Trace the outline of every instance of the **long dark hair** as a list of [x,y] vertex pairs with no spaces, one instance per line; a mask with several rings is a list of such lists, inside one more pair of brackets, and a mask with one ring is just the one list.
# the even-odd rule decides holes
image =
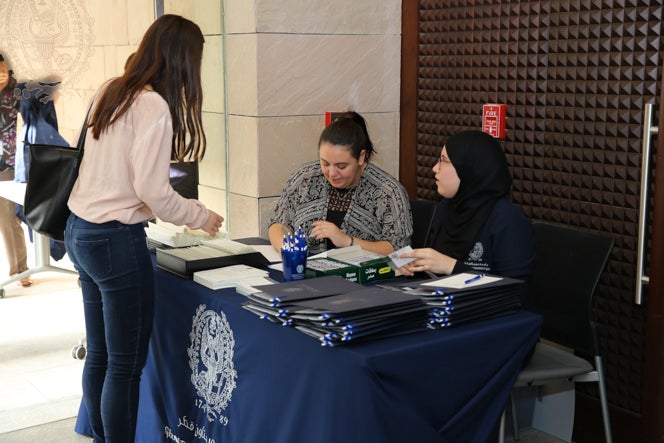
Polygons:
[[171,159],[177,161],[203,158],[206,146],[206,139],[202,124],[202,105],[201,66],[204,38],[200,28],[193,22],[180,16],[167,14],[158,18],[147,30],[136,52],[127,65],[123,75],[110,81],[96,105],[90,124],[95,140],[127,111],[141,90],[148,85],[167,102],[172,116],[173,132]]
[[369,136],[365,120],[361,115],[353,111],[349,111],[343,113],[323,130],[319,139],[319,146],[325,142],[335,145],[349,147],[354,158],[359,159],[362,150],[365,150],[365,160],[367,163],[375,151],[373,144]]

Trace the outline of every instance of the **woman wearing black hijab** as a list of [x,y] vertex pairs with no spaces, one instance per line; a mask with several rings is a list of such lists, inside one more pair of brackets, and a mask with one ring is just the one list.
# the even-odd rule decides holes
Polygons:
[[531,271],[535,256],[532,224],[519,207],[512,203],[508,198],[511,182],[511,178],[505,156],[496,139],[482,131],[464,131],[450,137],[441,151],[439,162],[433,167],[438,192],[443,198],[436,210],[427,242],[428,247],[401,254],[401,258],[416,258],[400,269],[403,274],[411,276],[416,272],[432,272],[438,274],[451,274],[470,270],[510,277],[526,277]]

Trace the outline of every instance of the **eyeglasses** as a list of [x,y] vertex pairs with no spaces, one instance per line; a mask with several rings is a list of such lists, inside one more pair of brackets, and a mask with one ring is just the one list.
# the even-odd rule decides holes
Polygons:
[[451,163],[450,159],[445,156],[441,155],[439,158],[439,162],[438,160],[437,164],[439,167],[446,163],[448,164],[452,164]]

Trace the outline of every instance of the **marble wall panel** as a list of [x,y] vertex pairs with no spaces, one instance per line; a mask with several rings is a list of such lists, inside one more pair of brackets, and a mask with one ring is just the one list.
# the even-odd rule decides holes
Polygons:
[[230,221],[229,225],[230,229],[230,238],[234,239],[250,237],[254,237],[258,235],[259,231],[258,199],[237,194],[231,192],[230,197]]
[[269,226],[268,222],[274,210],[274,206],[276,205],[277,197],[270,197],[268,198],[260,198],[258,201],[258,209],[259,225],[258,236],[262,238],[268,239],[268,230]]
[[216,36],[206,36],[201,70],[203,93],[203,110],[210,112],[223,113],[225,98],[224,94],[223,51],[222,36],[214,35]]
[[227,78],[226,88],[227,98],[227,110],[229,114],[257,116],[257,107],[258,87],[257,78],[258,62],[256,52],[257,34],[243,35],[229,35],[226,39],[226,46],[227,54],[226,58],[227,68],[226,74]]
[[138,46],[145,32],[154,19],[154,0],[141,0],[137,1],[133,0],[125,0],[127,8],[130,12],[126,15],[127,22],[128,44],[132,45],[134,48]]
[[[226,219],[227,219],[227,204],[225,191],[200,185],[198,189],[199,195],[199,200],[203,202],[206,206],[208,208],[221,215]],[[222,225],[220,232],[221,234],[228,233],[229,221],[227,220]]]
[[[112,54],[114,47],[95,46],[93,53],[88,60],[90,69],[82,71],[78,76],[76,82],[70,85],[65,85],[62,91],[64,93],[76,90],[90,90],[95,91],[111,74],[107,68],[107,60],[111,59],[115,66],[115,53]],[[112,75],[117,75],[113,66]]]
[[[65,98],[61,97],[56,100],[56,109],[59,125],[59,133],[72,145],[76,143],[89,105],[89,97],[81,95],[72,95]],[[66,126],[60,125],[60,121],[66,121],[70,124]]]
[[[95,35],[95,39],[94,46],[100,46],[125,45],[129,43],[128,23],[128,6],[126,1],[122,0],[106,1],[108,0],[90,0],[85,2],[89,15],[94,18],[93,31]],[[144,11],[138,11],[139,15]]]
[[400,60],[400,37],[377,35],[314,35],[258,34],[258,66],[257,72],[258,94],[258,114],[267,116],[320,114],[329,109],[344,109],[353,108],[359,111],[368,110],[375,112],[395,112],[399,110]]
[[226,189],[226,158],[225,135],[224,114],[211,113],[203,112],[203,126],[206,134],[207,142],[206,152],[204,158],[199,165],[199,184],[219,189]]
[[196,1],[191,1],[167,0],[163,0],[164,14],[173,14],[180,15],[189,19],[193,20],[195,13]]
[[221,35],[222,10],[222,1],[218,0],[195,0],[191,1],[171,0],[164,1],[164,9],[165,13],[181,15],[195,22],[201,29],[204,35]]
[[247,34],[256,32],[256,5],[255,1],[239,0],[225,0],[225,7],[224,11],[225,15],[225,32],[228,34]]
[[109,64],[109,68],[113,70],[111,75],[119,75],[123,72],[129,56],[135,52],[137,45],[132,44],[132,45],[121,46],[117,46],[113,48],[114,52],[113,64]]
[[258,136],[259,147],[258,168],[262,173],[258,175],[258,193],[260,197],[279,195],[288,177],[304,162],[318,159],[318,152],[317,145],[320,134],[324,127],[324,115],[316,116],[267,117],[259,119]]
[[390,113],[371,113],[363,114],[367,123],[369,135],[374,145],[376,152],[372,158],[371,161],[398,179],[399,173],[399,127],[400,115],[397,111]]
[[228,133],[229,165],[228,169],[229,179],[229,189],[232,193],[257,198],[258,194],[257,184],[259,171],[258,162],[258,119],[254,117],[228,115]]
[[401,0],[337,0],[333,1],[325,0],[256,0],[257,32],[262,33],[323,34],[401,34]]

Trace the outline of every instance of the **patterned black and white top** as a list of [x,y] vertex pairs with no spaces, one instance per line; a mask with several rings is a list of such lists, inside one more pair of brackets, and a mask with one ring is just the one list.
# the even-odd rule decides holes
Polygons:
[[[409,198],[403,186],[393,177],[370,162],[362,174],[339,229],[348,235],[369,241],[389,241],[396,250],[409,245],[413,229]],[[313,161],[303,165],[290,176],[276,205],[274,213],[268,224],[280,223],[294,230],[301,226],[304,232],[311,232],[313,221],[326,220],[332,187],[322,173],[319,161]],[[327,249],[326,241],[309,238],[308,243],[310,253],[315,254]]]
[[2,147],[2,152],[0,152],[0,171],[14,167],[16,144],[16,129],[17,117],[19,110],[19,100],[14,94],[15,82],[11,77],[6,87],[0,91],[0,139]]

